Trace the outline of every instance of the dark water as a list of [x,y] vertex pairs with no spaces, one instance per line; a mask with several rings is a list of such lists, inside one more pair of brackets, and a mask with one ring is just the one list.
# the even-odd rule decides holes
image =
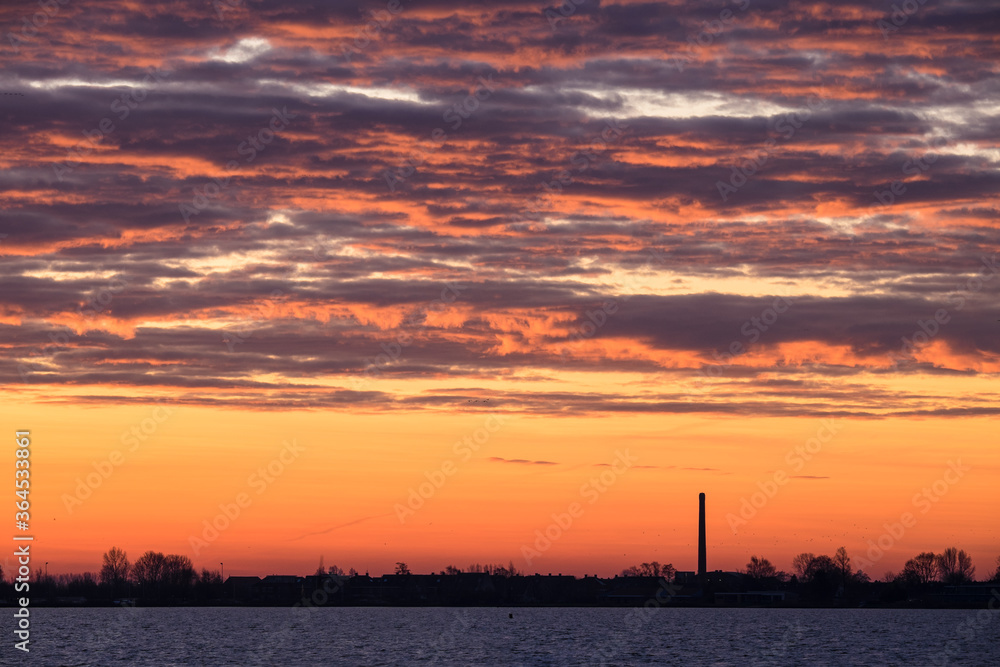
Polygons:
[[685,609],[527,608],[336,608],[314,609],[258,608],[138,608],[130,609],[32,609],[32,637],[30,657],[12,649],[11,642],[0,650],[0,664],[79,665],[608,665],[658,664],[718,667],[756,665],[1000,665],[1000,611],[948,610]]

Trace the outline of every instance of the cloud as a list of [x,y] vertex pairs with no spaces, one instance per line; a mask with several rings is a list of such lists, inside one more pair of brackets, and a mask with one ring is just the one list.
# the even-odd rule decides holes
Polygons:
[[500,457],[489,457],[489,461],[501,463],[528,464],[526,465],[558,465],[557,463],[549,461],[535,460],[535,461],[524,459],[507,459]]
[[[981,386],[1000,373],[996,316],[1000,170],[993,140],[1000,126],[995,44],[1000,9],[959,2],[936,1],[884,40],[874,23],[882,13],[857,0],[826,7],[753,2],[703,50],[688,47],[730,3],[586,3],[552,27],[541,4],[529,1],[411,3],[375,30],[370,13],[352,5],[264,0],[222,12],[166,0],[144,7],[116,0],[100,17],[71,2],[18,44],[2,76],[3,135],[0,296],[0,381],[70,400],[117,403],[171,392],[187,403],[275,409],[428,409],[464,405],[466,398],[409,381],[465,386],[465,396],[490,395],[507,410],[549,415],[615,413],[890,416],[996,414]],[[0,23],[16,35],[25,8],[5,4]],[[962,396],[941,397],[935,381],[943,376],[963,383]],[[771,323],[768,311],[780,293],[793,304]],[[908,347],[935,318],[941,319],[925,344]],[[455,283],[469,287],[443,302],[442,290]],[[616,379],[580,386],[581,376]],[[271,129],[277,111],[288,121]]]

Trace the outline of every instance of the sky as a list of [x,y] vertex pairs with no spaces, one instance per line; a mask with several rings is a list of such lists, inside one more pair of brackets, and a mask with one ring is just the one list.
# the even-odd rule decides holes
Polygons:
[[736,571],[757,554],[789,572],[793,555],[846,550],[875,579],[920,552],[962,547],[985,576],[1000,553],[997,374],[1000,370],[1000,203],[1000,6],[985,2],[668,2],[569,0],[561,6],[532,0],[340,2],[257,0],[104,2],[99,11],[78,0],[3,3],[0,150],[0,415],[7,429],[31,431],[31,522],[37,558],[53,572],[97,571],[103,551],[118,545],[133,560],[148,549],[190,556],[195,565],[234,574],[308,574],[323,562],[381,575],[402,560],[416,573],[475,563],[511,563],[524,572],[609,575],[645,560],[696,568],[698,492],[707,493],[708,568]]

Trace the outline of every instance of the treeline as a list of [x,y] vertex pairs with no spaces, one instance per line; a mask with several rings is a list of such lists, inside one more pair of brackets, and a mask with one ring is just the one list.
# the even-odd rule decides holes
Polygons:
[[[837,598],[865,599],[887,603],[919,598],[942,591],[943,587],[976,583],[975,568],[969,555],[963,550],[951,547],[938,554],[925,551],[908,560],[900,572],[886,572],[881,579],[873,580],[867,572],[856,568],[846,549],[841,546],[832,556],[801,553],[792,559],[790,572],[778,570],[766,557],[752,556],[744,568],[738,571],[739,578],[737,582],[709,574],[717,590],[781,590],[795,592],[802,600],[819,603],[829,602]],[[625,568],[620,575],[628,577],[660,577],[674,582],[678,574],[672,564],[661,565],[655,561]],[[982,581],[1000,583],[1000,555]],[[860,557],[859,563],[871,568],[872,561]]]
[[[767,558],[752,556],[741,573],[751,582],[764,583],[812,582],[818,580],[864,583],[871,581],[870,575],[861,570],[855,570],[846,548],[840,546],[833,556],[802,553],[792,558],[792,574],[777,569]],[[888,583],[898,582],[912,587],[936,583],[947,585],[958,585],[975,582],[975,567],[970,556],[963,550],[951,547],[938,554],[923,552],[907,561],[900,573],[887,572],[880,581]],[[621,576],[653,576],[673,580],[676,570],[672,564],[661,565],[656,561],[628,567],[621,571]],[[992,570],[983,581],[1000,581],[1000,556],[998,556]]]
[[[714,592],[762,591],[789,591],[806,603],[827,604],[838,599],[887,603],[924,598],[942,593],[943,587],[975,583],[976,569],[966,551],[951,547],[939,553],[922,552],[907,560],[900,573],[888,572],[879,579],[873,579],[855,564],[845,548],[841,547],[832,556],[802,553],[792,558],[790,572],[780,570],[767,558],[755,555],[736,573],[710,572],[706,582],[701,582],[690,572],[678,572],[673,565],[650,561],[627,567],[621,571],[621,578],[659,579],[694,588],[704,587]],[[101,567],[98,573],[48,575],[41,569],[35,571],[31,595],[51,598],[85,599],[91,602],[132,599],[154,604],[211,602],[235,597],[236,586],[225,587],[221,570],[196,569],[187,556],[147,551],[132,563],[123,550],[113,547],[103,554]],[[450,564],[439,575],[483,574],[501,582],[529,575],[510,562],[506,565],[472,563],[464,569]],[[314,585],[328,575],[350,580],[360,574],[353,568],[346,572],[336,565],[325,568],[322,559],[312,578]],[[999,556],[980,580],[1000,583],[1000,560]],[[0,600],[12,594],[0,568]],[[405,562],[397,562],[394,571],[397,576],[413,575]],[[874,564],[862,557],[856,562],[869,567]],[[433,573],[413,576],[434,577]]]
[[[217,592],[221,592],[223,583],[221,572],[203,569],[199,575],[188,556],[147,551],[132,564],[123,550],[113,547],[103,555],[101,570],[97,573],[48,575],[41,569],[36,570],[34,579],[31,583],[33,596],[84,598],[91,600],[105,600],[121,598],[138,598],[153,602],[172,600],[211,599]],[[0,583],[5,580],[0,567]]]

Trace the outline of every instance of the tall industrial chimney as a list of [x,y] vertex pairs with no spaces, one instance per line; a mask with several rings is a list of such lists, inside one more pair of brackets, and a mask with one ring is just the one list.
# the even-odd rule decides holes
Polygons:
[[703,583],[704,581],[707,569],[706,564],[706,535],[705,512],[705,493],[699,493],[699,530],[698,565],[698,577]]

